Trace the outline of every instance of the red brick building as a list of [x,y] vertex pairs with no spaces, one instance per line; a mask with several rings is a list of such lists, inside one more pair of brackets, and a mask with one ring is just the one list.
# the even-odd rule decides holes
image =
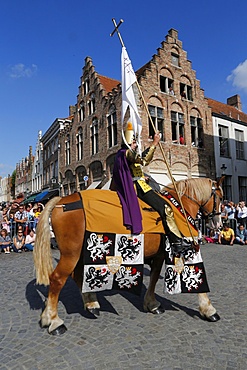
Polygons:
[[[150,121],[151,117],[155,126],[162,134],[162,145],[170,168],[175,179],[179,179],[187,177],[215,177],[215,171],[212,120],[211,111],[200,85],[200,81],[196,79],[196,74],[187,58],[187,54],[183,49],[176,30],[171,29],[152,59],[136,72],[138,80],[145,102],[138,96],[138,107],[142,120],[142,140],[143,148],[149,145],[149,138],[154,133]],[[59,180],[62,186],[62,193],[65,195],[84,188],[91,184],[102,186],[111,176],[115,155],[121,144],[121,86],[120,82],[98,74],[93,66],[92,58],[86,57],[73,117],[70,124],[61,130],[59,140],[60,149],[59,168]],[[164,184],[168,182],[167,169],[159,149],[157,150],[153,161],[149,167],[149,171],[159,182]]]

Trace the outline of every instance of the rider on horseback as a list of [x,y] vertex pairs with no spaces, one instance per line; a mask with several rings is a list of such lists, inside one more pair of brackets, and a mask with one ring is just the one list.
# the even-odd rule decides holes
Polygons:
[[[116,156],[113,172],[113,184],[114,184],[119,196],[123,207],[124,218],[125,220],[126,208],[129,208],[128,221],[132,212],[132,225],[129,221],[133,233],[138,233],[142,231],[141,220],[141,216],[136,196],[132,196],[134,192],[142,200],[160,214],[166,234],[168,238],[172,249],[175,255],[192,247],[191,244],[187,240],[183,238],[175,222],[173,212],[172,210],[163,197],[153,190],[147,181],[143,172],[142,167],[148,165],[152,159],[157,146],[160,140],[160,136],[159,133],[155,133],[151,146],[144,151],[141,156],[137,152],[137,147],[138,147],[131,124],[129,122],[125,133],[125,140],[129,147],[128,150],[125,144],[125,148],[119,150]],[[135,227],[138,222],[138,216],[140,223]],[[126,226],[128,222],[123,222]],[[133,182],[135,185],[135,192],[134,189]]]

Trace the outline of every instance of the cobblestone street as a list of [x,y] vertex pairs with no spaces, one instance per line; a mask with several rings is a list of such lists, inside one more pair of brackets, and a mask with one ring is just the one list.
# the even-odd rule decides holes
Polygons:
[[[48,334],[47,330],[39,328],[39,319],[48,289],[35,285],[35,278],[32,252],[19,254],[15,253],[0,255],[1,286],[0,319],[0,369],[19,369],[38,370],[65,369],[106,370],[129,369],[137,370],[148,369],[185,369],[246,370],[247,362],[246,273],[247,248],[235,245],[233,247],[208,244],[201,247],[211,292],[209,296],[221,318],[220,322],[210,323],[201,319],[199,315],[197,295],[193,294],[171,296],[163,294],[163,272],[156,289],[157,297],[165,307],[165,314],[157,316],[144,312],[142,308],[142,300],[149,277],[149,267],[145,267],[144,283],[142,297],[109,292],[99,294],[102,310],[99,318],[95,319],[83,309],[81,295],[72,279],[69,279],[61,293],[59,305],[59,316],[63,319],[68,330],[63,336],[55,337]],[[54,264],[59,257],[59,251],[53,251]]]

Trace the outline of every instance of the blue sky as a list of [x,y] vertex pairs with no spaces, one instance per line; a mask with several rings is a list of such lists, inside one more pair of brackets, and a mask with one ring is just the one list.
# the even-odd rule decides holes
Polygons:
[[206,96],[225,103],[227,98],[238,93],[241,97],[243,111],[247,113],[247,54],[246,25],[247,3],[244,1],[233,3],[229,0],[222,1],[202,0],[175,1],[157,0],[153,2],[145,0],[106,1],[89,0],[9,0],[0,3],[0,107],[1,111],[0,176],[11,174],[18,162],[27,155],[31,144],[34,153],[39,130],[46,131],[56,118],[63,118],[69,116],[69,105],[75,104],[85,59],[88,55],[92,58],[96,71],[100,74],[120,80],[120,60],[121,46],[116,34],[110,37],[113,27],[112,18],[125,20],[120,28],[121,34],[135,71],[149,61],[171,28],[176,29],[199,80]]

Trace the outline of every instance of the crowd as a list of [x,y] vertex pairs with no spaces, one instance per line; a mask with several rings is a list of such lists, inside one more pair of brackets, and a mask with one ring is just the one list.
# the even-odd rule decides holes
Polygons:
[[[40,215],[45,206],[41,203],[29,204],[24,205],[16,203],[6,203],[0,206],[0,253],[10,254],[10,252],[20,253],[24,251],[32,251],[35,245],[35,232]],[[208,243],[214,243],[230,245],[236,244],[247,245],[247,207],[244,201],[241,201],[237,204],[231,201],[224,201],[221,205],[221,222],[216,222],[212,219],[206,224],[204,236],[200,230],[199,232],[202,236],[201,241]],[[51,230],[51,248],[57,248],[56,242],[53,234]]]
[[211,243],[215,243],[229,245],[238,244],[243,245],[247,245],[247,207],[245,201],[241,201],[235,205],[233,201],[224,201],[221,205],[221,222],[219,223],[211,219],[207,225],[206,223],[206,234],[203,238],[206,242]]
[[35,205],[29,204],[24,205],[13,202],[14,203],[5,203],[0,206],[0,252],[8,254],[13,251],[13,252],[20,253],[24,251],[32,251],[34,247],[35,243],[35,239],[36,235],[35,232],[40,215],[45,206],[42,203],[34,204]]

